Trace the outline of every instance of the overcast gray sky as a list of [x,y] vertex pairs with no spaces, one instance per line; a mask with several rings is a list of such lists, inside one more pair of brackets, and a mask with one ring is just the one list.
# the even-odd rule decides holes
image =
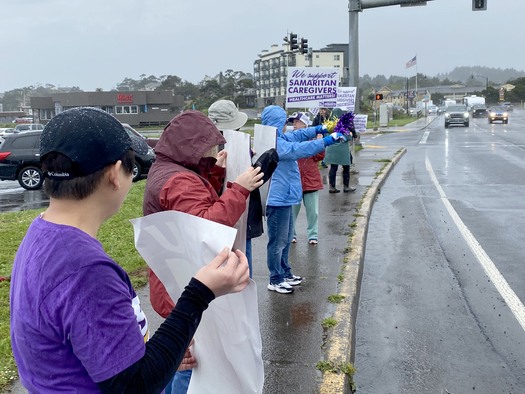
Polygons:
[[[310,48],[319,49],[329,43],[348,43],[348,0],[312,1],[268,0],[264,1],[234,0],[0,0],[2,23],[1,33],[0,92],[37,84],[52,84],[56,86],[77,86],[86,91],[92,91],[99,87],[105,90],[111,90],[126,77],[138,79],[140,75],[175,75],[194,83],[228,69],[253,72],[253,63],[259,53],[273,44],[281,45],[286,34],[291,31],[308,39]],[[452,71],[455,66],[481,66],[525,70],[525,52],[523,48],[525,37],[525,0],[488,0],[488,11],[475,12],[471,10],[472,0],[435,0],[422,7],[405,7],[393,6],[363,10],[359,18],[360,74],[414,76],[415,68],[405,69],[405,64],[417,54],[417,71],[429,75]]]

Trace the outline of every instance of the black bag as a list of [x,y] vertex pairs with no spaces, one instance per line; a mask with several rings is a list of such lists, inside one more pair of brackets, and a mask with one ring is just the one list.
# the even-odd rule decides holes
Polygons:
[[276,168],[279,161],[279,157],[276,149],[272,148],[263,153],[257,160],[253,165],[254,168],[260,167],[262,172],[264,172],[263,181],[265,183],[269,180]]

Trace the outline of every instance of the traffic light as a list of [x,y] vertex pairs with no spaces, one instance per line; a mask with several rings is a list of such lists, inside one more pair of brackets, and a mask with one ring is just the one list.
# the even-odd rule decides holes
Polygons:
[[487,10],[487,0],[472,0],[472,10],[475,11]]
[[383,94],[376,94],[375,99],[376,97],[376,101],[381,100],[383,100]]
[[289,40],[290,46],[290,50],[293,51],[298,49],[297,38],[297,34],[290,33],[289,38],[290,36]]
[[308,52],[308,40],[303,38],[302,37],[300,45],[299,52],[303,54],[307,54]]

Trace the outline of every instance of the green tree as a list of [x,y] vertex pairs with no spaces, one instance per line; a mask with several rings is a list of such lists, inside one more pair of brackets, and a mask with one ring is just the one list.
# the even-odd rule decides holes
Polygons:
[[481,92],[482,94],[485,98],[487,104],[492,103],[498,103],[499,101],[499,91],[493,87],[489,86],[488,89],[486,89]]

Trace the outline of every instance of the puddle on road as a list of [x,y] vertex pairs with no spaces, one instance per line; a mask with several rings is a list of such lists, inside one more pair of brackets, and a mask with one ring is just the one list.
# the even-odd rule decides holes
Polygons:
[[9,193],[0,193],[0,212],[24,211],[25,210],[46,208],[49,204],[49,199],[42,189],[38,190],[26,190],[21,188],[13,190]]
[[312,324],[315,316],[315,312],[310,302],[304,302],[306,303],[296,304],[291,310],[291,318],[293,326],[295,327]]
[[372,177],[360,176],[358,179],[358,184],[361,185],[367,186],[371,185],[374,180],[374,177]]

